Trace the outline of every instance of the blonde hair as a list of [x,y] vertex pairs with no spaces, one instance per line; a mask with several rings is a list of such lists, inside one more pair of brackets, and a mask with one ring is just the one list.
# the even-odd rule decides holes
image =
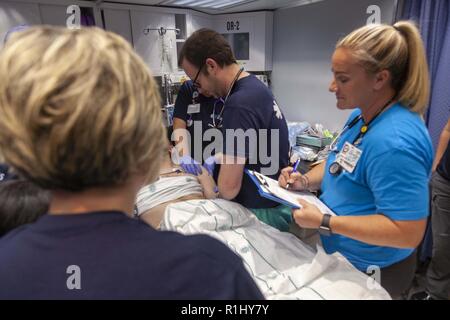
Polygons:
[[159,90],[147,67],[124,39],[117,35],[95,28],[73,30],[57,27],[44,26],[31,28],[12,36],[0,54],[0,112],[2,116],[0,123],[0,147],[6,161],[27,178],[46,188],[58,188],[76,191],[95,186],[119,185],[125,183],[131,174],[148,175],[149,180],[155,179],[158,173],[160,160],[163,151],[165,131],[161,119]]
[[401,21],[394,24],[394,26],[387,25],[373,24],[367,25],[354,31],[338,42],[336,48],[342,48],[349,49],[352,54],[365,69],[369,73],[374,73],[384,70],[390,71],[391,77],[391,86],[396,92],[396,99],[405,106],[420,114],[424,113],[428,103],[430,86],[428,68],[423,43],[421,39],[420,34],[413,22],[407,21]]

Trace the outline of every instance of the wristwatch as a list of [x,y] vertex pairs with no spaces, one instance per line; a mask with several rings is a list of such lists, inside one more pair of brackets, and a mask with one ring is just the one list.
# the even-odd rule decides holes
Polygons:
[[320,225],[318,230],[320,234],[326,236],[330,236],[332,233],[331,226],[330,228],[330,223],[331,215],[329,214],[324,214],[322,220],[321,225]]

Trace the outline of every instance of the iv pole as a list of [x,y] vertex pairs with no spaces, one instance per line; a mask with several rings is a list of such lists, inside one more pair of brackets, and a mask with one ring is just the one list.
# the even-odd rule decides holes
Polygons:
[[[173,101],[172,88],[173,84],[170,78],[170,75],[166,73],[163,76],[163,83],[165,99],[165,104],[162,109],[166,124],[169,128],[172,124],[171,114],[173,113],[173,106],[174,108]],[[145,28],[143,31],[144,35],[148,35],[152,31],[158,31],[158,34],[164,39],[165,34],[169,31],[175,31],[175,35],[179,35],[181,29],[175,28],[169,28],[161,27],[159,28]],[[163,44],[163,61],[164,59],[164,42]]]
[[169,28],[161,27],[159,28],[145,28],[143,31],[144,35],[148,35],[150,31],[158,31],[158,32],[160,36],[164,36],[165,35],[167,31],[175,31],[175,34],[178,35],[180,34],[180,29],[178,28]]
[[[150,28],[148,27],[142,30],[144,35],[148,35],[151,31],[158,31],[158,33],[161,38],[162,43],[161,44],[162,53],[161,60],[161,66],[164,70],[164,61],[168,59],[169,61],[165,61],[170,63],[170,56],[167,52],[167,48],[165,46],[164,41],[167,31],[174,31],[176,35],[180,35],[180,29],[178,28],[166,28],[162,26],[158,28]],[[171,69],[171,67],[168,68]]]

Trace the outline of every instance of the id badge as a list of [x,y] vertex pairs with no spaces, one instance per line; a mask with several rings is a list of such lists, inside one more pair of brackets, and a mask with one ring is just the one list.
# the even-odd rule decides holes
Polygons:
[[347,172],[351,173],[353,172],[361,156],[362,150],[359,149],[353,145],[348,142],[346,142],[343,147],[342,149],[336,158],[336,162],[340,164],[344,170],[345,169]]
[[189,104],[188,107],[187,112],[188,114],[192,114],[199,113],[200,111],[200,104],[198,103],[196,104]]

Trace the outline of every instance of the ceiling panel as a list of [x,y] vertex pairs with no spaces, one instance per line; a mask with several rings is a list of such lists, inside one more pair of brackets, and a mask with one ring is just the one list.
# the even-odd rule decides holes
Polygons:
[[[272,10],[289,7],[304,5],[325,0],[109,0],[101,2],[110,3],[120,3],[146,5],[169,6],[194,9],[212,14],[219,14],[237,12],[263,10]],[[89,0],[94,2],[96,0]]]

